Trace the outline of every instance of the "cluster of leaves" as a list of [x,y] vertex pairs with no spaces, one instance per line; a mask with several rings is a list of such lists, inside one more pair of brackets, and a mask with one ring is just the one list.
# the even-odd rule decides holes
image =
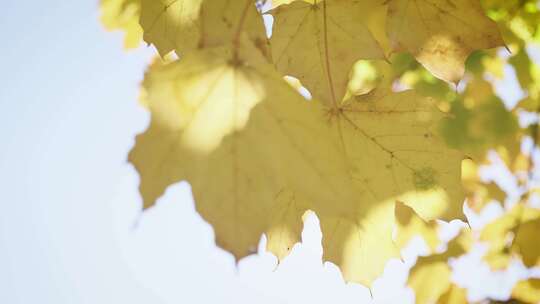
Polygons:
[[[309,209],[319,217],[323,239],[323,259],[339,266],[345,280],[371,286],[390,258],[399,258],[401,250],[414,238],[420,236],[430,248],[431,255],[420,257],[410,273],[408,284],[415,291],[417,303],[466,303],[466,291],[452,281],[449,260],[466,254],[475,243],[487,244],[485,261],[495,269],[505,269],[513,259],[520,259],[528,267],[540,266],[540,210],[533,207],[539,193],[534,158],[539,149],[540,70],[529,56],[540,39],[540,8],[533,0],[295,0],[281,1],[227,0],[102,0],[102,19],[107,28],[126,31],[126,47],[138,46],[142,40],[154,46],[162,57],[149,67],[142,86],[143,102],[153,118],[147,131],[138,136],[128,159],[139,171],[144,208],[150,208],[171,184],[184,180],[190,183],[198,212],[214,227],[217,245],[232,253],[237,260],[253,253],[262,235],[267,236],[267,248],[281,261],[300,240],[303,216]],[[466,220],[462,210],[464,201],[472,211],[480,213],[489,202],[498,201],[508,212],[485,227],[465,228],[445,246],[439,234],[443,221]],[[481,178],[481,169],[493,165],[493,159],[500,160],[515,177],[518,196],[508,195],[497,183]],[[507,103],[496,94],[495,86],[508,77],[508,70],[515,71],[524,96],[516,105]],[[540,302],[540,279],[529,278],[515,285],[512,301]]]

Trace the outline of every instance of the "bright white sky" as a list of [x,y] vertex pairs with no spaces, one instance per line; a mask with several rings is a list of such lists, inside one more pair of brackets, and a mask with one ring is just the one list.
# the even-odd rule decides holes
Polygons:
[[[214,246],[212,229],[195,213],[188,185],[184,183],[171,188],[157,206],[142,216],[139,211],[140,201],[137,191],[138,177],[125,158],[136,133],[145,129],[149,117],[136,101],[139,81],[154,50],[145,48],[126,54],[121,48],[121,35],[104,32],[98,22],[97,1],[32,1],[4,0],[0,14],[0,31],[3,43],[0,53],[0,123],[0,205],[0,303],[15,304],[132,303],[371,303],[369,290],[359,285],[344,284],[336,266],[321,263],[320,233],[315,216],[308,220],[303,245],[295,247],[290,258],[277,268],[275,259],[266,253],[244,259],[236,269],[232,256]],[[374,303],[412,303],[412,292],[404,288],[407,266],[392,260],[384,277],[373,287]],[[520,271],[506,276],[490,275],[486,269],[472,270],[464,261],[457,266],[458,280],[464,284],[473,278],[471,297],[478,297],[488,292],[504,296]],[[414,260],[414,254],[408,253],[408,265]],[[495,215],[501,211],[496,208],[486,216]]]

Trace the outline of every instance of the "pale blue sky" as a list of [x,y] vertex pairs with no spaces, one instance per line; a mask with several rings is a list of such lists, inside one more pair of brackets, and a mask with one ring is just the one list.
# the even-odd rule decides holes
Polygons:
[[[320,234],[315,217],[308,220],[304,246],[295,248],[293,254],[276,270],[275,258],[266,253],[243,260],[237,269],[231,256],[214,246],[212,229],[195,213],[187,184],[173,186],[155,208],[141,216],[137,190],[138,178],[131,166],[126,163],[126,156],[133,143],[133,137],[147,126],[148,115],[137,103],[138,85],[154,50],[145,47],[129,53],[123,52],[121,34],[105,33],[98,21],[97,1],[34,1],[4,0],[0,14],[0,31],[3,43],[0,49],[0,140],[0,299],[0,303],[13,304],[132,303],[365,303],[370,301],[369,290],[356,284],[344,285],[336,266],[321,264]],[[373,291],[377,303],[411,303],[411,292],[403,288],[407,267],[394,260],[383,280],[376,283]]]

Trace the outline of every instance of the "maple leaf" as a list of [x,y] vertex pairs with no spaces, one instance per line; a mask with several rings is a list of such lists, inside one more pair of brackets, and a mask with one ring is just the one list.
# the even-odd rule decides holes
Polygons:
[[437,77],[449,82],[458,83],[463,76],[465,69],[465,62],[468,56],[475,50],[492,48],[505,45],[498,30],[496,23],[486,16],[478,0],[389,0],[388,5],[387,31],[392,47],[396,51],[406,50],[414,55],[419,62]]
[[252,81],[250,73],[239,73],[232,60],[232,48],[224,47],[186,54],[186,58],[162,68],[158,67],[146,77],[143,84],[146,89],[144,99],[149,100],[154,104],[154,110],[168,127],[173,130],[182,130],[182,141],[192,149],[203,152],[215,149],[220,143],[223,137],[245,126],[249,118],[249,113],[254,106],[265,98],[267,91],[258,81]]
[[[449,149],[432,133],[443,115],[435,109],[429,99],[419,97],[412,92],[376,94],[348,101],[338,114],[313,103],[307,103],[266,63],[265,58],[248,43],[235,52],[220,48],[187,54],[181,61],[157,71],[152,71],[148,77],[157,81],[145,81],[158,96],[147,95],[153,116],[152,125],[146,133],[138,137],[136,147],[129,156],[141,175],[141,191],[147,208],[151,206],[170,184],[185,179],[191,183],[198,210],[214,227],[218,244],[233,253],[237,259],[251,253],[262,233],[266,233],[270,241],[269,249],[282,259],[298,239],[301,228],[301,215],[309,208],[319,216],[323,233],[324,258],[341,266],[346,279],[369,285],[382,271],[387,260],[399,254],[392,240],[394,199],[401,198],[427,218],[440,216],[453,218],[459,216],[461,203],[459,174],[461,154]],[[171,80],[179,86],[189,85],[193,82],[211,90],[162,89],[163,75],[180,75]],[[203,99],[166,96],[172,92],[204,92]],[[203,108],[219,101],[221,111],[207,112]],[[183,111],[188,100],[199,100],[191,111]],[[199,120],[203,126],[191,128]],[[374,259],[363,259],[367,255]]]
[[213,1],[204,1],[201,10],[201,38],[200,45],[203,47],[213,47],[228,43],[237,40],[241,36],[245,36],[244,38],[251,41],[262,54],[270,60],[271,56],[269,42],[267,38],[265,26],[261,15],[258,11],[254,1],[250,0],[232,1],[234,0],[215,0]]
[[212,47],[229,43],[237,36],[246,34],[254,41],[257,46],[266,56],[270,57],[264,24],[258,12],[253,0],[236,1],[224,0],[207,1],[199,0],[142,0],[142,12],[140,22],[144,30],[144,38],[147,43],[154,44],[162,57],[174,50],[179,55],[200,47]]
[[200,39],[200,29],[199,20],[200,8],[203,0],[142,0],[142,6],[140,23],[144,31],[144,40],[149,44],[153,44],[162,57],[174,50],[178,53],[182,53],[196,48]]
[[140,0],[100,0],[101,20],[107,30],[121,30],[125,32],[124,47],[129,49],[138,47],[142,40],[142,36],[143,34],[142,29],[139,24],[139,19],[141,7]]
[[[211,81],[203,83],[211,89],[193,113],[206,116],[190,119],[185,123],[171,118],[181,106],[182,101],[172,98],[150,99],[149,106],[153,116],[152,125],[146,133],[138,137],[137,144],[129,157],[141,174],[141,191],[146,207],[150,207],[167,186],[179,180],[188,180],[191,184],[198,211],[214,226],[218,244],[233,253],[238,259],[252,252],[263,232],[270,229],[268,222],[274,222],[273,209],[287,206],[275,199],[282,192],[291,189],[296,193],[307,194],[306,198],[314,205],[328,205],[328,210],[345,211],[336,204],[329,208],[332,201],[348,201],[344,196],[352,197],[352,190],[342,172],[346,172],[345,163],[338,157],[333,159],[329,156],[336,155],[337,144],[332,145],[329,133],[323,122],[322,112],[316,109],[314,104],[306,103],[265,61],[263,57],[249,48],[244,51],[242,47],[237,55],[242,64],[232,60],[236,51],[227,51],[227,46],[188,54],[179,63],[151,73],[168,73],[169,69],[183,71],[186,66],[217,62],[217,69],[222,69],[213,79],[209,77],[216,69],[197,69],[192,71],[194,77]],[[200,111],[213,101],[221,102],[221,112]],[[207,126],[203,128],[189,128],[198,121]],[[181,78],[176,81],[180,83],[190,80]],[[223,123],[229,131],[224,133]]]
[[439,127],[447,118],[446,114],[438,110],[432,98],[420,96],[413,91],[394,93],[388,90],[377,90],[368,94],[352,98],[343,103],[335,118],[336,132],[349,163],[352,178],[360,184],[367,196],[372,196],[379,201],[385,198],[395,198],[409,205],[424,219],[432,219],[438,217],[448,220],[463,217],[461,206],[452,202],[463,202],[464,197],[460,182],[462,153],[448,147],[439,135]]
[[[369,2],[334,0],[324,1],[297,1],[287,5],[282,5],[270,12],[274,18],[274,29],[271,39],[273,57],[277,68],[282,73],[296,77],[307,87],[315,98],[328,104],[339,105],[345,95],[350,70],[354,62],[360,59],[381,59],[386,57],[364,21],[373,3]],[[304,51],[298,53],[299,48]]]
[[446,219],[463,218],[461,207],[463,196],[459,179],[462,156],[459,152],[449,149],[436,134],[437,128],[444,115],[436,109],[431,99],[420,96],[411,91],[394,93],[384,90],[353,98],[345,102],[332,119],[335,134],[343,148],[343,156],[351,169],[348,174],[360,190],[357,196],[361,203],[361,209],[355,212],[351,210],[348,214],[357,214],[356,218],[352,220],[341,217],[326,216],[324,212],[313,209],[319,217],[323,234],[323,258],[334,263],[340,267],[345,279],[369,286],[382,271],[388,259],[399,256],[397,248],[391,237],[394,226],[394,202],[398,200],[403,201],[425,219],[442,218]]
[[[160,116],[175,130],[182,129],[182,141],[189,144],[190,148],[201,151],[211,151],[219,145],[223,137],[245,126],[252,108],[268,94],[267,87],[262,86],[258,81],[251,79],[250,73],[238,73],[238,67],[249,61],[257,65],[269,60],[260,56],[268,56],[267,40],[262,19],[252,0],[242,1],[216,0],[199,4],[193,2],[185,9],[185,3],[171,2],[167,9],[180,11],[184,9],[190,12],[196,6],[202,18],[196,23],[202,29],[197,32],[200,37],[199,45],[203,47],[201,51],[189,52],[185,54],[189,59],[177,62],[163,69],[158,73],[149,73],[143,86],[147,88],[143,93],[145,101],[150,100],[163,107],[155,107],[156,111],[163,111]],[[250,41],[254,43],[243,43],[244,47],[239,47],[242,40]],[[241,61],[239,57],[250,57],[248,61]],[[253,52],[250,56],[244,52]],[[177,102],[171,103],[171,98]],[[216,36],[217,29],[221,30]]]

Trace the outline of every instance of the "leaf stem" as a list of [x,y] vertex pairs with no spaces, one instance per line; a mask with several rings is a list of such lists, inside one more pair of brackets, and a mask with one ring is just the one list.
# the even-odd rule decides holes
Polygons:
[[247,0],[244,8],[240,17],[240,21],[239,22],[235,33],[232,41],[234,49],[234,54],[233,54],[235,63],[236,61],[237,63],[239,59],[238,56],[238,52],[240,43],[240,39],[243,28],[246,21],[249,10],[253,0]]
[[332,105],[334,109],[339,109],[335,94],[333,80],[332,75],[330,69],[329,48],[328,43],[328,37],[327,14],[327,4],[325,0],[324,0],[322,1],[321,1],[323,5],[323,15],[324,37],[324,47],[325,51],[326,71],[328,80],[330,88],[332,103]]

